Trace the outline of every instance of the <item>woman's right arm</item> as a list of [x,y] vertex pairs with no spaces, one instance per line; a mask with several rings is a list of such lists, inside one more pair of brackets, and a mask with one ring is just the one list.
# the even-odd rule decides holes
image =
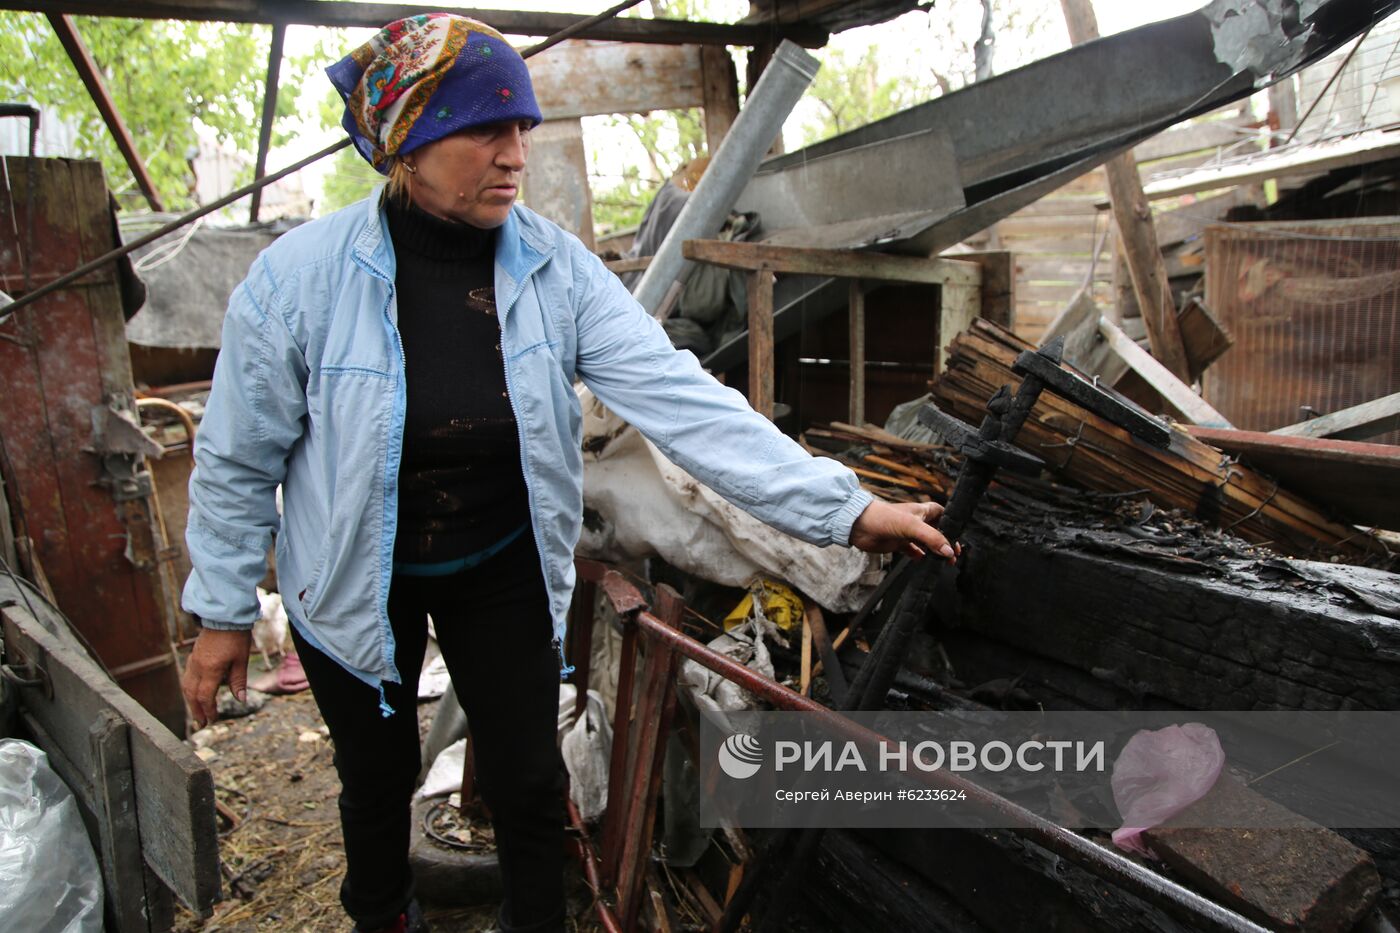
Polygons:
[[305,425],[307,364],[288,326],[283,299],[265,256],[260,256],[230,298],[210,395],[194,447],[195,466],[189,485],[190,510],[185,542],[193,569],[184,588],[182,606],[200,618],[203,630],[185,670],[184,691],[196,719],[204,723],[214,718],[214,692],[226,680],[239,694],[245,681],[248,644],[259,609],[255,588],[266,572],[266,554],[279,522],[275,491],[285,476],[287,460]]

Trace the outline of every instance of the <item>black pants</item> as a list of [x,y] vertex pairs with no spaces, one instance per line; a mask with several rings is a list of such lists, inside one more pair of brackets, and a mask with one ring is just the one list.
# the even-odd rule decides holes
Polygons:
[[436,635],[471,732],[478,790],[492,814],[505,895],[502,919],[508,929],[563,931],[563,769],[556,743],[559,673],[544,582],[532,536],[528,532],[504,551],[476,567],[448,577],[394,577],[389,598],[389,615],[396,642],[395,661],[404,683],[385,685],[385,698],[395,713],[384,718],[375,691],[293,633],[310,686],[335,746],[335,764],[343,787],[339,801],[347,865],[340,896],[346,912],[366,931],[391,924],[413,895],[409,856],[411,799],[421,762],[415,697],[426,644],[426,616],[432,615]]

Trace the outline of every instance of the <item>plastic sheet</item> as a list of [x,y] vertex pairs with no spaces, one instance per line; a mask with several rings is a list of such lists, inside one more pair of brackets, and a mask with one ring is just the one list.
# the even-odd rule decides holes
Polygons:
[[0,739],[0,929],[36,933],[102,933],[103,878],[72,794],[48,764],[47,755],[32,744],[18,739]]
[[1113,832],[1112,840],[1119,848],[1148,856],[1153,855],[1141,840],[1141,833],[1168,820],[1202,798],[1213,786],[1223,769],[1225,756],[1215,730],[1201,723],[1188,723],[1183,726],[1171,726],[1155,731],[1140,730],[1128,742],[1114,763],[1111,784],[1115,800],[1123,820],[1123,826]]

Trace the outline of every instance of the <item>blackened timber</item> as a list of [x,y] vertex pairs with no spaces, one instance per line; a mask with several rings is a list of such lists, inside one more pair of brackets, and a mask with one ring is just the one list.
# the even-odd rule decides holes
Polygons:
[[[0,8],[44,13],[269,24],[276,23],[353,28],[377,28],[398,18],[440,11],[440,7],[409,4],[314,0],[155,0],[128,0],[118,4],[94,0],[0,0]],[[575,37],[619,41],[752,46],[777,36],[809,48],[821,47],[828,40],[826,31],[805,25],[732,25],[659,19],[617,18],[586,29]],[[514,35],[551,35],[588,18],[582,15],[528,11],[485,9],[454,9],[455,13],[481,20],[501,32]]]
[[1116,702],[1208,710],[1254,709],[1317,710],[1400,708],[1400,621],[1365,602],[1367,587],[1400,589],[1400,576],[1364,568],[1266,557],[1214,557],[1205,563],[1217,572],[1182,573],[1164,560],[1135,559],[1126,547],[1115,547],[1104,532],[1070,523],[1061,516],[1037,524],[1023,515],[995,518],[983,512],[978,527],[966,536],[956,627],[939,633],[962,677],[973,679],[1023,675],[1022,685],[1035,694],[1038,685],[1073,706],[1100,707]]

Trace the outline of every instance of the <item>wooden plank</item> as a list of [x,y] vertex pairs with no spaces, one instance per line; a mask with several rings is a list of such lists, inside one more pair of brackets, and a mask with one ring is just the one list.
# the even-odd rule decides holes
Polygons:
[[706,46],[701,48],[702,96],[708,153],[712,156],[718,151],[720,145],[739,113],[739,104],[737,78],[732,57],[724,47]]
[[1278,154],[1268,153],[1228,166],[1205,168],[1180,177],[1153,182],[1144,188],[1146,197],[1153,200],[1275,179],[1323,172],[1338,168],[1384,161],[1400,156],[1400,141],[1395,141],[1392,134],[1381,131],[1370,131],[1341,139],[1296,147]]
[[850,365],[848,418],[851,424],[862,425],[865,420],[865,394],[866,384],[865,361],[866,324],[864,296],[860,279],[850,279],[849,284],[848,317],[849,356]]
[[969,326],[978,315],[980,303],[979,289],[975,286],[946,284],[941,287],[938,339],[935,369],[935,375],[945,370],[949,345],[956,336]]
[[[1109,160],[1105,165],[1113,214],[1140,308],[1148,325],[1153,353],[1171,374],[1180,379],[1189,378],[1187,361],[1176,319],[1175,306],[1147,200],[1133,155],[1127,152]],[[1099,34],[1096,20],[1090,0],[1060,0],[1072,42],[1077,45],[1097,39]]]
[[[1123,431],[1049,391],[1042,394],[1016,441],[1021,447],[1046,459],[1050,469],[1090,488],[1115,493],[1135,491],[1162,507],[1182,509],[1204,521],[1252,541],[1269,543],[1276,551],[1303,556],[1338,554],[1354,560],[1385,553],[1375,538],[1330,518],[1315,505],[1247,467],[1222,457],[1217,449],[1175,430],[1170,449],[1160,450],[1135,441]],[[948,370],[933,386],[940,408],[968,421],[980,417],[991,394],[1002,384],[1015,381],[1010,370],[1016,356],[1030,345],[1005,330],[980,319],[954,343]]]
[[1188,358],[1192,383],[1196,382],[1209,365],[1230,349],[1234,342],[1229,333],[1199,299],[1189,300],[1178,317],[1184,347]]
[[[110,0],[3,0],[0,8],[46,13],[244,23],[284,23],[347,28],[380,28],[386,23],[409,16],[438,12],[440,7],[415,4],[310,0],[124,0],[115,6]],[[786,37],[807,48],[818,48],[827,42],[827,31],[801,23],[780,26],[707,23],[633,17],[612,17],[584,29],[575,37],[602,40],[672,44],[688,43],[749,46]],[[586,15],[497,9],[457,9],[459,13],[474,17],[509,35],[548,36],[590,18]]]
[[605,267],[616,274],[645,270],[650,264],[654,257],[649,256],[608,261],[604,263]]
[[523,183],[524,199],[531,208],[552,219],[566,230],[578,236],[591,251],[594,247],[594,239],[591,196],[581,122],[577,117],[566,119],[551,119],[536,127],[532,134],[531,152]]
[[1098,329],[1114,352],[1168,401],[1192,424],[1213,427],[1228,428],[1232,427],[1226,418],[1137,344],[1119,326],[1101,316]]
[[103,710],[90,728],[96,768],[94,772],[95,812],[100,829],[96,843],[104,878],[104,912],[108,929],[120,933],[147,933],[145,884],[139,827],[137,823],[128,724],[112,710]]
[[771,420],[773,416],[774,394],[773,273],[759,268],[749,273],[747,286],[748,298],[748,336],[749,404],[758,412]]
[[839,250],[711,240],[688,240],[683,245],[683,255],[688,259],[740,270],[751,271],[762,268],[776,273],[832,276],[945,285],[950,284],[981,286],[981,269],[977,263],[952,259],[907,257],[866,251]]
[[703,106],[705,86],[702,65],[702,45],[662,45],[631,43],[601,43],[571,40],[549,49],[548,53],[531,57],[527,62],[538,105],[549,121],[578,118],[591,115],[681,109]]
[[[998,232],[1002,238],[1022,236],[1053,237],[1082,237],[1091,242],[1085,249],[1090,250],[1096,234],[1096,216],[1089,214],[1069,216],[1058,215],[1046,216],[1032,215],[1028,216],[1014,215],[998,222]],[[1101,228],[1101,219],[1097,224]]]
[[1192,436],[1234,454],[1273,476],[1292,490],[1302,493],[1333,510],[1339,516],[1362,525],[1400,529],[1400,498],[1395,497],[1395,490],[1400,487],[1400,446],[1324,438],[1287,436],[1271,433],[1190,427]]
[[1015,256],[1010,250],[1001,249],[958,254],[958,260],[976,262],[982,270],[979,315],[1005,327],[1014,327],[1017,295]]
[[45,671],[52,693],[36,687],[20,688],[21,703],[81,772],[88,775],[102,774],[102,764],[90,737],[89,726],[109,711],[127,724],[136,817],[144,861],[189,909],[204,916],[221,896],[213,780],[207,767],[189,748],[111,681],[92,661],[70,649],[35,620],[21,604],[0,609],[7,656],[33,660]]
[[1239,116],[1225,119],[1200,119],[1184,124],[1178,124],[1152,137],[1134,148],[1133,155],[1139,164],[1205,150],[1229,146],[1257,135],[1256,131],[1247,128],[1246,124],[1253,121]]
[[1283,436],[1321,438],[1332,438],[1340,440],[1362,440],[1395,430],[1400,430],[1400,392],[1316,418],[1277,429],[1268,433]]

